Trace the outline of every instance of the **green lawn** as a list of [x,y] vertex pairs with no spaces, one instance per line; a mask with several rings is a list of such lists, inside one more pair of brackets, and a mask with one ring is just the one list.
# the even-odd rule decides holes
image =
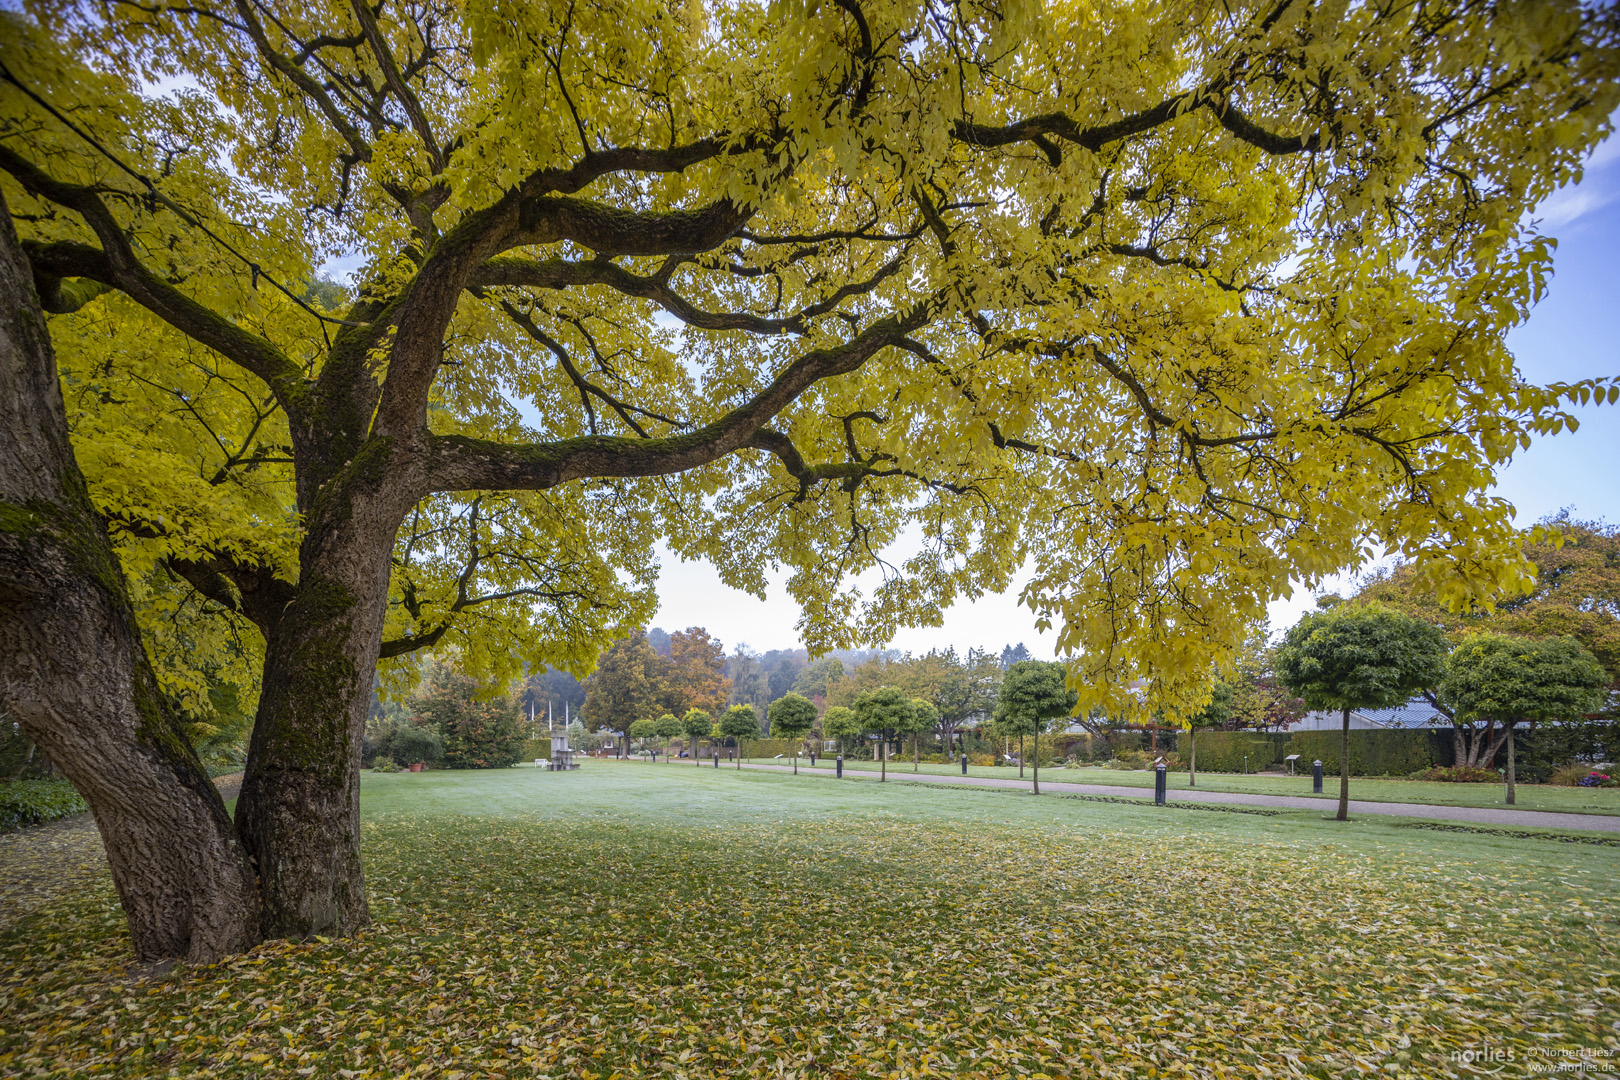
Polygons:
[[0,1076],[459,1077],[1039,1077],[1463,1075],[1451,1055],[1491,1049],[1523,1065],[1615,1048],[1620,1007],[1620,848],[1417,829],[1396,818],[1333,823],[1314,810],[1263,814],[1137,806],[999,791],[810,781],[774,773],[589,761],[573,774],[531,769],[365,776],[361,809],[375,925],[351,940],[268,945],[234,962],[131,983],[117,902],[103,879],[0,935]]
[[[1505,805],[1505,786],[1498,784],[1462,784],[1351,777],[1351,798],[1369,801],[1423,803],[1441,805],[1492,807]],[[1620,788],[1603,789],[1519,784],[1515,805],[1517,809],[1620,815]],[[1301,775],[1290,777],[1199,772],[1197,790],[1312,797],[1309,769]],[[1104,767],[1042,768],[1044,781],[1150,788],[1155,784],[1152,772],[1112,770]],[[969,775],[1018,779],[1018,767],[969,767]],[[960,775],[960,764],[919,764],[918,770],[923,773]],[[1167,786],[1171,791],[1188,789],[1188,773],[1181,769],[1167,774]],[[1338,776],[1325,777],[1323,800],[1338,801]],[[879,771],[877,762],[846,760],[845,771]],[[888,762],[889,773],[911,774],[913,767],[909,760]],[[786,759],[744,759],[760,764],[791,764]],[[818,758],[817,767],[831,767],[831,759]],[[1025,768],[1023,779],[1028,783],[1032,770]],[[801,767],[808,766],[808,758],[800,758]]]

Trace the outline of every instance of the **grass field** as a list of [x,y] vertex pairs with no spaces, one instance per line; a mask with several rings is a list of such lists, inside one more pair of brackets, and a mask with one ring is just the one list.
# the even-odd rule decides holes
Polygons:
[[[1505,806],[1505,787],[1500,784],[1466,784],[1351,777],[1351,799],[1374,801],[1486,807]],[[1516,809],[1620,815],[1620,788],[1605,789],[1518,784]],[[1309,768],[1295,777],[1199,772],[1196,790],[1313,797]],[[1103,767],[1043,768],[1040,774],[1045,781],[1114,786],[1153,788],[1154,780],[1152,772],[1114,770]],[[969,766],[969,775],[1018,779],[1019,768]],[[918,772],[960,775],[960,765],[919,763]],[[1167,773],[1167,788],[1172,791],[1188,789],[1188,774],[1184,769]],[[878,762],[846,760],[845,771],[879,772]],[[1337,774],[1325,777],[1323,799],[1336,803],[1338,796]],[[888,762],[889,774],[911,774],[913,767],[909,759]],[[760,758],[744,760],[764,764],[790,764],[785,760]],[[670,762],[669,768],[693,767],[691,762]],[[817,766],[831,767],[831,759],[818,757]],[[1025,768],[1023,780],[1029,782],[1031,769]],[[800,758],[801,767],[808,766],[808,758]]]
[[1578,1059],[1620,1065],[1620,918],[1620,848],[1413,829],[1396,817],[1339,824],[1314,811],[1261,814],[1114,804],[1010,792],[810,781],[773,773],[590,762],[574,774],[513,770],[365,776],[361,811],[375,924],[351,940],[271,944],[215,968],[181,969],[158,981],[132,981],[118,906],[103,880],[0,934],[0,1076],[461,1077],[1050,1077],[1466,1075],[1457,1054],[1513,1054],[1506,1076]]

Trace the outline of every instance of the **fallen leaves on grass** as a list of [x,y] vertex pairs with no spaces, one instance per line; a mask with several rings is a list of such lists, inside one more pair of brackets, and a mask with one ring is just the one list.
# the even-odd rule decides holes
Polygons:
[[392,817],[364,826],[376,925],[348,941],[270,944],[217,968],[184,970],[151,985],[118,980],[128,949],[109,888],[75,896],[0,941],[0,1074],[106,1076],[572,1077],[968,1077],[1341,1076],[1448,1073],[1454,1050],[1615,1045],[1616,919],[1590,886],[1567,880],[1554,890],[1477,867],[1448,877],[1324,845],[1202,845],[1093,829],[921,825],[857,817],[799,824],[766,816],[750,829],[661,828],[627,822]]

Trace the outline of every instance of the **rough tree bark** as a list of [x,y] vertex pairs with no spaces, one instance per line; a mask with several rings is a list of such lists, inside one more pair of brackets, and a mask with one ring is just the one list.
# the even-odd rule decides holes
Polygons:
[[177,959],[206,962],[243,950],[260,939],[254,871],[236,836],[222,799],[195,755],[179,719],[164,699],[138,634],[125,582],[71,449],[55,359],[29,266],[22,256],[9,214],[0,200],[0,657],[0,703],[87,800],[107,849],[112,876],[127,918],[135,954],[142,961]]

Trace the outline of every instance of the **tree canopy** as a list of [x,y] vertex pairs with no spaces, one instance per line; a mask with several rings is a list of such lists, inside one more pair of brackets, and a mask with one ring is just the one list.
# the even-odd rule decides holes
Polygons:
[[768,711],[768,720],[772,736],[791,740],[800,739],[810,731],[817,718],[815,707],[806,697],[795,692],[790,692],[772,703]]
[[1306,615],[1288,631],[1278,655],[1277,669],[1285,684],[1313,709],[1345,710],[1390,707],[1404,703],[1417,692],[1435,687],[1441,680],[1449,647],[1440,629],[1418,619],[1375,603],[1363,605],[1341,605]]
[[1079,696],[1067,686],[1067,672],[1063,663],[1023,660],[1013,664],[1005,673],[995,713],[995,725],[998,733],[1012,736],[1035,735],[1044,730],[1050,721],[1070,715],[1076,706]]
[[842,706],[829,707],[822,718],[822,729],[825,736],[839,741],[841,751],[844,740],[859,737],[863,732],[861,721],[853,709]]
[[856,700],[854,712],[863,732],[883,735],[898,731],[909,731],[914,720],[914,710],[911,702],[901,690],[892,686],[879,688],[861,694]]
[[756,738],[760,735],[759,716],[751,705],[732,705],[721,716],[718,722],[721,735],[730,738]]

